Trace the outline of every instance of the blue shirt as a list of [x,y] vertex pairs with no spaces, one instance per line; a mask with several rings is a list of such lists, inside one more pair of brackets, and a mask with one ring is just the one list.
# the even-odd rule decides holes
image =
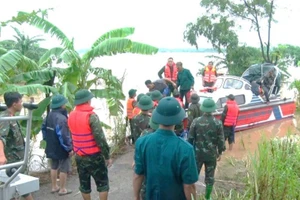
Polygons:
[[135,173],[139,175],[145,175],[146,191],[146,200],[186,200],[183,187],[183,184],[192,184],[198,181],[198,175],[195,158],[193,147],[189,143],[178,137],[177,137],[173,131],[158,129],[156,132],[139,138],[136,142],[135,149]]

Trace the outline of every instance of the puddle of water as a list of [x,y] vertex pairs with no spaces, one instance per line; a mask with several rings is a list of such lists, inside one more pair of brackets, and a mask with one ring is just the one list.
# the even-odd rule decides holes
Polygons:
[[[237,159],[241,159],[246,157],[250,153],[254,153],[257,148],[258,143],[264,138],[269,139],[276,137],[282,137],[287,135],[288,133],[293,134],[300,134],[300,132],[296,125],[300,123],[300,115],[299,115],[294,118],[288,119],[287,119],[262,126],[256,128],[235,133],[235,143],[232,151],[227,150],[224,154],[224,156],[231,156]],[[226,147],[228,150],[228,143],[226,143]]]

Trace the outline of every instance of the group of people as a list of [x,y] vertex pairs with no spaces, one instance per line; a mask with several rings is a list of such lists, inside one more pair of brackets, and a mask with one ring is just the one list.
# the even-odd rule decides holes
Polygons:
[[[235,135],[234,131],[237,121],[239,111],[239,107],[235,100],[235,96],[231,94],[226,97],[228,99],[220,120],[216,119],[212,114],[216,108],[215,102],[210,98],[205,99],[200,106],[199,102],[200,98],[195,92],[191,92],[190,97],[186,97],[185,106],[182,102],[184,92],[180,93],[177,90],[180,77],[178,72],[177,80],[172,77],[165,78],[152,83],[149,79],[145,83],[149,89],[149,93],[136,95],[137,90],[133,89],[129,90],[129,98],[127,102],[127,116],[130,124],[132,143],[135,144],[135,152],[133,164],[134,172],[134,178],[133,183],[135,199],[196,199],[196,193],[195,184],[197,181],[203,165],[205,166],[205,181],[206,187],[205,198],[210,200],[214,182],[214,175],[217,163],[225,149],[225,141],[228,140],[229,146],[229,150],[233,150],[233,145],[235,141]],[[217,77],[212,65],[206,68],[211,71],[203,83],[206,87],[211,87],[213,83],[207,84],[211,79],[211,75]],[[181,69],[182,65],[176,63],[177,69]],[[192,80],[188,90],[192,89],[193,84]],[[160,73],[168,67],[168,63],[163,69],[161,69]],[[186,138],[182,137],[182,132],[186,133]],[[170,57],[169,62],[174,67],[171,63],[172,59]],[[174,96],[171,97],[171,89]],[[181,80],[188,80],[187,77]]]
[[[191,93],[194,89],[194,78],[190,71],[183,67],[183,62],[177,62],[176,65],[171,56],[165,65],[159,70],[158,75],[160,79],[154,81],[148,80],[145,81],[145,85],[149,90],[149,92],[156,90],[160,91],[164,96],[170,96],[172,93],[174,96],[174,92],[178,91],[181,99],[184,103],[185,109],[188,109],[189,101]],[[215,82],[217,77],[217,73],[216,69],[213,65],[213,61],[210,61],[203,71],[202,77],[202,81],[203,87],[212,87]]]
[[[129,98],[127,102],[127,115],[131,131],[130,139],[135,146],[135,150],[133,166],[134,170],[133,185],[135,199],[187,199],[196,198],[195,182],[199,181],[198,176],[204,164],[205,168],[206,199],[210,199],[214,181],[214,174],[217,161],[225,149],[225,140],[229,141],[229,150],[234,142],[234,133],[238,112],[238,108],[233,95],[229,95],[221,120],[217,120],[212,114],[216,108],[215,102],[211,99],[205,99],[200,106],[198,94],[193,92],[194,78],[188,69],[184,69],[181,61],[175,64],[170,57],[167,63],[159,73],[165,72],[165,78],[154,82],[147,80],[145,83],[150,93],[137,95],[135,89],[129,90]],[[94,96],[90,91],[83,89],[76,92],[74,101],[75,109],[68,114],[66,109],[67,99],[62,95],[53,95],[51,102],[51,111],[46,117],[41,128],[46,145],[45,151],[47,158],[51,159],[51,193],[57,193],[61,196],[73,193],[66,186],[67,175],[71,168],[71,157],[75,156],[79,180],[79,189],[84,200],[91,200],[91,176],[95,181],[100,200],[107,200],[109,191],[108,170],[112,163],[110,156],[110,149],[97,114],[92,111],[91,100]],[[14,121],[0,121],[0,165],[21,161],[24,157],[24,148],[25,144],[19,123]],[[6,92],[3,97],[8,109],[0,113],[0,117],[13,116],[20,112],[22,108],[22,95],[17,92]],[[204,85],[208,85],[216,76],[216,72],[211,62],[204,74]],[[27,200],[34,199],[30,193],[23,196]],[[60,185],[56,183],[59,172]]]
[[176,133],[177,126],[182,124],[182,122],[186,116],[186,112],[175,97],[165,97],[159,100],[156,106],[151,97],[145,94],[140,94],[135,104],[135,108],[141,109],[140,113],[135,116],[131,119],[133,128],[132,130],[135,147],[135,152],[133,164],[134,172],[133,186],[134,188],[134,196],[136,200],[141,199],[196,199],[196,192],[195,185],[203,165],[205,166],[205,179],[206,189],[205,198],[210,200],[214,182],[214,175],[217,163],[225,149],[225,141],[228,140],[230,151],[234,142],[234,130],[239,110],[233,95],[229,95],[221,120],[216,119],[212,114],[216,108],[216,104],[211,98],[205,99],[201,105],[199,103],[199,96],[196,94],[192,94],[188,112],[188,124],[186,128],[188,132],[186,141]]
[[[79,189],[84,200],[91,200],[91,176],[95,181],[100,200],[107,200],[109,188],[108,173],[108,169],[112,164],[110,157],[110,149],[108,144],[97,114],[93,112],[94,108],[91,105],[91,100],[94,96],[90,91],[83,89],[76,92],[74,101],[75,109],[68,114],[66,109],[67,99],[62,95],[57,94],[52,97],[51,106],[51,110],[45,119],[41,128],[46,145],[45,153],[47,158],[51,159],[51,169],[50,173],[52,186],[51,193],[57,193],[61,196],[72,193],[72,191],[66,188],[67,173],[71,170],[71,162],[70,157],[74,155],[76,163],[79,179]],[[25,142],[22,134],[20,125],[17,121],[0,121],[0,165],[21,161],[24,157]],[[22,110],[22,95],[17,92],[8,92],[4,94],[4,100],[8,110],[1,112],[0,117],[14,116]],[[32,194],[27,194],[23,196],[26,200],[33,200]],[[60,185],[57,184],[58,170]]]

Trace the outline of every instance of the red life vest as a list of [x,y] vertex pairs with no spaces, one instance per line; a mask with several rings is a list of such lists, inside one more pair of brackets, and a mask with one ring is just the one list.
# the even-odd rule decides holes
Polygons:
[[154,104],[153,108],[156,108],[158,104],[158,101],[156,100],[154,100],[153,103]]
[[93,109],[90,105],[86,104],[83,104],[76,106],[75,110],[70,113],[68,120],[68,125],[72,136],[73,148],[74,152],[78,155],[81,156],[92,155],[101,152],[101,148],[98,146],[92,133],[89,120],[91,114],[94,114]]
[[235,100],[228,100],[226,103],[228,108],[226,116],[224,121],[224,125],[227,126],[235,126],[237,121],[239,111],[239,107],[236,102]]
[[[173,68],[171,71],[171,65],[170,67],[167,63],[165,67],[164,74],[165,78],[168,78],[172,80],[173,81],[177,81],[177,72],[178,74],[177,68],[175,63],[174,62],[172,66]],[[171,72],[172,70],[172,74]]]
[[141,109],[137,107],[135,107],[132,112],[132,117],[134,118],[136,116],[141,113]]
[[133,113],[134,105],[133,105],[136,100],[133,98],[129,98],[127,101],[127,115],[128,119],[132,119],[133,117]]
[[179,102],[180,106],[184,108],[184,105],[181,99],[179,98],[174,98]]
[[208,83],[215,82],[217,78],[216,75],[216,69],[214,66],[211,70],[207,67],[206,66],[205,71],[204,77],[203,77],[205,82],[210,82]]

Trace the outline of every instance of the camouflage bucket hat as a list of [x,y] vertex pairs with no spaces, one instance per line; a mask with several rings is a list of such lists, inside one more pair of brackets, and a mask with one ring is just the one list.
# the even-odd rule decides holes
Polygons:
[[152,92],[151,93],[151,97],[153,101],[157,100],[161,100],[163,97],[163,96],[160,91],[156,90]]
[[152,118],[151,116],[149,123],[151,129],[156,130],[159,128],[159,124],[153,122]]
[[175,98],[171,97],[166,97],[162,99],[161,99],[158,105],[154,110],[152,114],[152,119],[154,123],[170,126],[171,125],[175,125],[181,123],[185,116],[185,112],[183,108],[181,107],[179,103]]
[[148,110],[152,109],[154,105],[152,100],[149,96],[143,95],[145,96],[142,96],[138,102],[137,107],[138,107],[142,110]]
[[93,98],[94,96],[91,92],[85,89],[82,89],[78,91],[75,94],[75,99],[74,103],[75,105],[79,105],[87,102]]
[[227,96],[226,97],[231,100],[235,100],[235,96],[232,94],[230,94]]
[[52,98],[51,104],[50,108],[53,109],[55,109],[59,108],[67,103],[68,101],[63,95],[57,94],[59,95],[54,95]]
[[213,99],[209,98],[207,99],[205,99],[202,104],[200,108],[200,110],[202,110],[204,112],[211,113],[209,112],[214,112],[216,109],[216,105]]
[[194,94],[191,95],[191,102],[194,103],[198,103],[200,99],[199,95],[198,95],[194,93]]

